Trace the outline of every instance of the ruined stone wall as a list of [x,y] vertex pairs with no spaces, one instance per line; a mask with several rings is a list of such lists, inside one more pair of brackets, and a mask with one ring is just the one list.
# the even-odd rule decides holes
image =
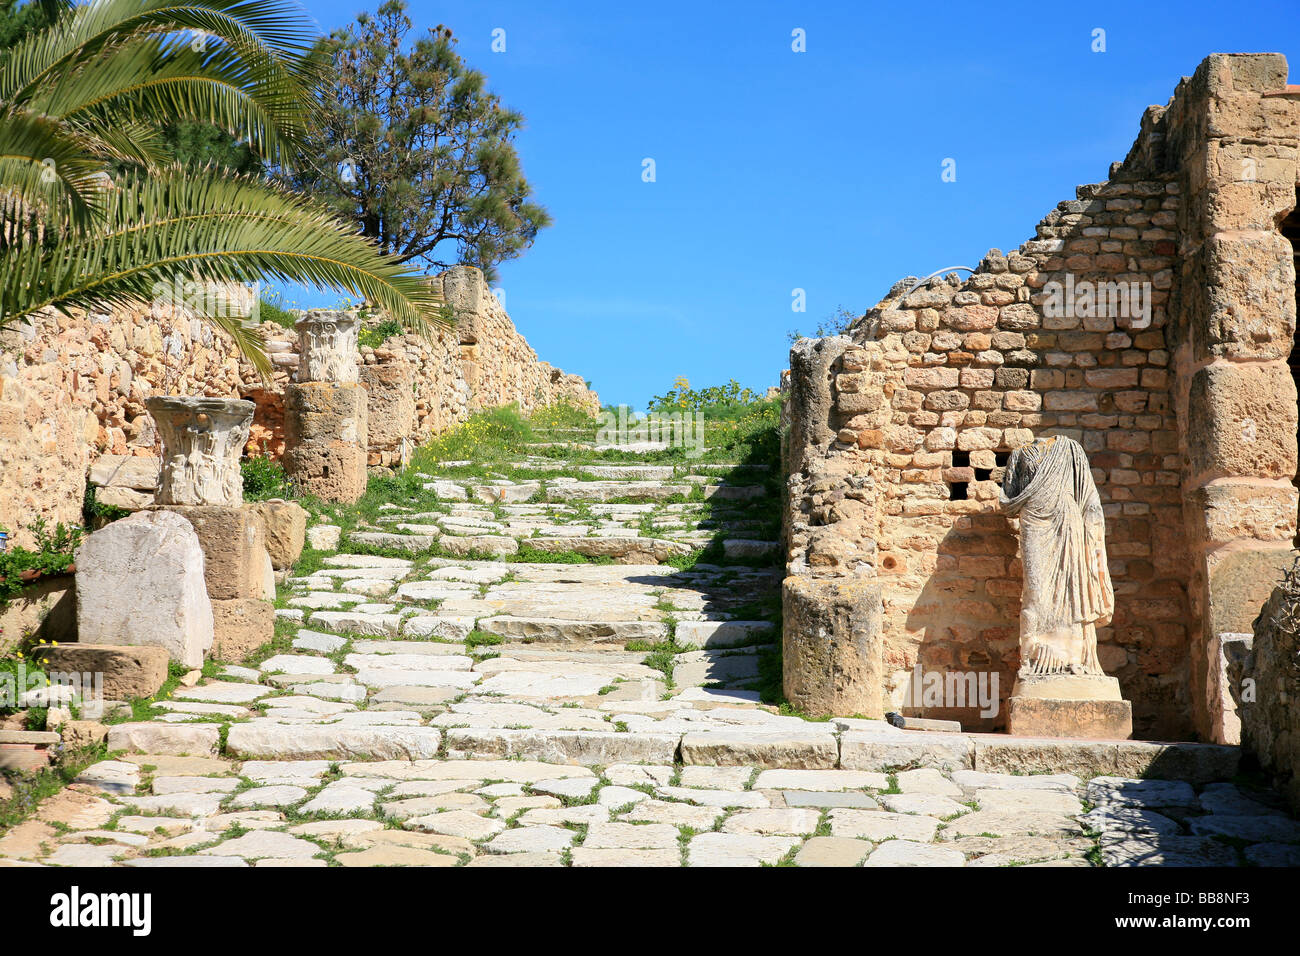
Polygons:
[[[973,709],[925,709],[910,698],[914,671],[996,673],[1004,702],[1019,666],[1020,564],[1016,523],[1000,515],[996,500],[1008,452],[1038,436],[1068,435],[1087,450],[1107,521],[1107,546],[1116,595],[1115,620],[1097,632],[1101,662],[1133,703],[1135,736],[1179,739],[1220,736],[1205,689],[1217,672],[1207,653],[1213,604],[1205,595],[1207,528],[1272,563],[1295,535],[1295,391],[1285,367],[1294,328],[1294,274],[1276,222],[1262,224],[1266,234],[1226,251],[1237,277],[1210,286],[1199,241],[1206,210],[1218,208],[1204,177],[1210,158],[1207,89],[1241,85],[1235,109],[1253,117],[1286,79],[1281,57],[1211,57],[1166,107],[1148,110],[1133,150],[1104,183],[1081,187],[1039,223],[1036,237],[1008,255],[991,249],[970,277],[900,283],[843,338],[797,345],[791,356],[788,543],[790,575],[804,577],[877,576],[881,590],[882,707],[998,729],[1004,715],[981,721]],[[1200,316],[1218,311],[1218,327],[1240,341],[1221,358],[1241,364],[1230,372],[1207,371],[1217,360],[1187,354]],[[1291,190],[1273,197],[1282,213],[1294,206],[1294,165],[1276,174]],[[1252,444],[1222,438],[1245,418],[1257,420]],[[1217,440],[1221,453],[1210,468],[1204,446]],[[1271,277],[1263,286],[1248,275],[1256,269]],[[1218,376],[1236,377],[1217,392]],[[1258,573],[1257,559],[1238,575]],[[801,398],[821,390],[824,402]]]
[[[231,341],[209,324],[164,305],[143,305],[106,312],[65,316],[50,310],[0,334],[0,526],[15,532],[16,543],[31,543],[24,530],[36,518],[80,524],[88,468],[102,456],[155,456],[158,438],[143,401],[151,395],[173,394],[250,399],[258,405],[249,443],[250,451],[278,457],[284,452],[284,390],[297,375],[297,333],[269,322],[261,326],[274,367],[267,383],[239,356]],[[378,348],[360,348],[361,380],[370,393],[371,466],[395,466],[419,442],[462,421],[479,409],[518,402],[525,412],[563,400],[596,414],[599,400],[581,379],[541,362],[492,295],[479,270],[459,266],[437,277],[455,308],[455,328],[435,328],[428,339],[415,335],[392,336]],[[100,494],[109,503],[139,508],[149,496],[114,488]]]

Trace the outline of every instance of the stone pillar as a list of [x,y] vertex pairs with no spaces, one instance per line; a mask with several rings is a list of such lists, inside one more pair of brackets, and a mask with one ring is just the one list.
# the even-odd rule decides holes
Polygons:
[[311,312],[297,323],[301,351],[298,382],[286,388],[285,431],[286,449],[282,462],[289,477],[300,491],[327,501],[352,503],[365,492],[368,445],[368,392],[358,381],[355,314],[339,312]]
[[146,405],[154,420],[162,441],[163,464],[156,502],[160,505],[207,505],[237,507],[243,504],[243,482],[239,461],[248,438],[255,407],[252,402],[198,397],[160,396],[147,399]]
[[1215,55],[1204,60],[1182,91],[1182,126],[1189,132],[1176,143],[1183,201],[1179,209],[1180,260],[1171,300],[1179,337],[1173,357],[1178,413],[1183,429],[1185,519],[1196,554],[1196,571],[1190,594],[1199,624],[1192,632],[1190,690],[1195,726],[1204,739],[1235,744],[1239,736],[1236,717],[1224,704],[1225,658],[1220,647],[1234,635],[1246,633],[1295,554],[1292,545],[1297,529],[1297,394],[1288,365],[1296,327],[1294,249],[1276,226],[1296,204],[1297,148],[1300,144],[1300,97],[1287,84],[1287,61],[1279,54]]
[[255,407],[252,402],[188,397],[156,397],[146,401],[163,441],[163,462],[156,506],[184,517],[196,533],[203,555],[203,575],[212,613],[212,656],[229,661],[238,660],[274,636],[274,607],[264,599],[274,592],[274,580],[268,581],[269,562],[263,525],[253,506],[244,505],[240,458],[247,441]]
[[790,703],[811,716],[855,716],[882,719],[883,637],[881,630],[881,594],[879,582],[872,578],[843,578],[823,579],[795,576],[786,577],[783,587],[783,690]]

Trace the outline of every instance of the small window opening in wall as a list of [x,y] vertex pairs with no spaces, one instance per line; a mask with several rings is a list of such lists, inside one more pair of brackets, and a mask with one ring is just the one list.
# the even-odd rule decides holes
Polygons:
[[995,466],[1001,468],[1006,467],[1009,461],[1010,451],[995,451]]
[[986,468],[980,468],[976,467],[974,470],[975,481],[979,481],[990,480],[992,475],[992,469]]
[[323,472],[322,477],[327,479],[329,476],[329,466],[324,464],[323,468]]
[[950,500],[968,500],[968,482],[954,482],[950,484]]
[[952,467],[967,467],[970,463],[970,455],[969,451],[954,450],[952,453]]

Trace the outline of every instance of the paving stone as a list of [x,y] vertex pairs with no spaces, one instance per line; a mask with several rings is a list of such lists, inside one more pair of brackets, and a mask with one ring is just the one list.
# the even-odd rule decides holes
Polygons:
[[242,683],[223,681],[214,681],[207,684],[192,688],[179,688],[173,692],[173,697],[177,700],[232,704],[237,703],[247,703],[264,697],[271,693],[271,689],[259,684]]
[[465,810],[477,813],[488,809],[489,805],[483,798],[473,794],[453,792],[435,796],[424,796],[383,802],[380,808],[384,814],[398,820],[419,817],[447,810]]
[[198,851],[201,855],[224,856],[236,856],[248,859],[271,857],[286,859],[309,859],[321,852],[321,848],[314,843],[289,834],[271,830],[259,830],[223,842],[215,846]]
[[346,639],[337,636],[300,629],[291,645],[296,649],[314,651],[327,654],[336,652],[345,645]]
[[544,826],[525,826],[503,832],[482,845],[488,852],[502,854],[535,852],[559,852],[571,846],[577,835],[575,832],[560,827]]
[[593,778],[575,777],[553,779],[536,781],[530,785],[530,789],[535,792],[541,794],[567,798],[584,798],[589,796],[598,784],[597,780]]
[[246,829],[260,829],[279,828],[283,823],[284,817],[275,810],[244,810],[215,815],[199,821],[197,825],[214,832],[220,832],[236,826]]
[[1129,806],[1108,804],[1096,808],[1078,818],[1090,831],[1107,834],[1130,833],[1151,833],[1167,835],[1176,835],[1182,833],[1182,827],[1177,821],[1155,811]]
[[750,642],[758,638],[775,636],[776,628],[771,622],[765,621],[683,621],[678,623],[675,632],[676,641],[681,645],[692,645],[704,648],[729,647]]
[[273,761],[248,760],[242,763],[239,771],[241,776],[265,785],[285,784],[312,787],[328,772],[331,764],[329,760]]
[[745,788],[753,775],[753,770],[749,767],[686,766],[682,768],[679,786],[707,789],[720,789],[740,790]]
[[384,760],[342,764],[340,769],[345,776],[359,776],[385,778],[397,780],[444,780],[497,781],[527,783],[562,777],[587,777],[595,779],[593,771],[585,767],[557,765],[527,760],[442,760],[423,759],[414,761],[400,760]]
[[441,742],[441,733],[436,728],[420,727],[350,727],[315,725],[286,725],[255,720],[232,725],[227,736],[227,752],[244,757],[310,759],[314,758],[349,759],[358,757],[420,759],[436,756]]
[[861,863],[871,851],[873,845],[866,840],[838,837],[814,837],[805,842],[793,860],[798,867],[854,867]]
[[711,832],[699,834],[689,841],[687,852],[688,865],[696,867],[756,867],[765,863],[772,864],[779,862],[793,848],[801,843],[799,837],[771,836],[758,836],[742,834]]
[[112,866],[115,858],[124,854],[128,848],[121,846],[100,846],[84,844],[65,844],[58,847],[43,860],[46,864],[56,866],[91,867]]
[[872,772],[835,770],[801,770],[773,769],[760,772],[754,784],[755,789],[768,789],[822,791],[857,790],[864,787],[882,790],[889,788],[888,775]]
[[649,823],[664,823],[678,827],[685,826],[702,831],[709,830],[726,814],[726,810],[720,807],[697,806],[681,803],[652,800],[647,800],[637,804],[633,809],[619,816],[620,820]]
[[675,826],[664,824],[638,824],[623,822],[593,823],[589,828],[582,845],[589,849],[666,849],[677,850],[679,831]]
[[433,851],[398,845],[374,846],[364,850],[343,852],[335,854],[334,859],[339,865],[346,867],[372,867],[379,866],[450,867],[458,865],[459,857]]
[[1012,837],[967,837],[952,841],[951,846],[965,855],[969,865],[994,865],[1003,866],[1038,862],[1061,858],[1073,852],[1081,854],[1091,847],[1091,840],[1060,841],[1034,836]]
[[951,773],[951,781],[966,789],[1008,789],[1012,790],[1031,789],[1065,790],[1073,792],[1080,786],[1079,778],[1071,774],[1046,774],[1020,775],[970,770],[956,770]]
[[656,792],[659,796],[672,800],[686,801],[697,805],[730,808],[767,808],[771,803],[763,793],[752,791],[710,790],[689,788],[677,786],[657,787]]
[[469,867],[557,867],[562,865],[561,853],[534,852],[532,853],[500,854],[484,854],[479,856],[465,866]]
[[899,839],[885,842],[876,847],[864,863],[864,867],[959,867],[965,865],[965,858],[961,852],[947,847]]
[[384,831],[384,824],[378,821],[365,819],[338,819],[314,821],[288,827],[288,833],[324,840],[341,840],[343,837],[366,833],[380,832]]
[[336,669],[335,663],[327,658],[308,655],[295,655],[281,654],[269,658],[260,665],[262,673],[313,674],[333,674]]
[[1247,860],[1251,865],[1263,867],[1300,867],[1300,846],[1275,843],[1260,843],[1245,848],[1244,853]]
[[933,839],[938,828],[938,821],[930,817],[879,811],[840,808],[831,810],[829,814],[832,836],[862,838],[877,842],[894,839],[927,842]]
[[282,808],[295,805],[306,799],[307,791],[300,787],[288,785],[281,785],[249,789],[234,796],[227,805],[234,809],[247,808]]
[[669,766],[613,764],[605,768],[603,776],[613,784],[622,786],[645,785],[657,786],[668,785],[675,772],[675,767]]
[[93,764],[81,771],[72,782],[95,788],[103,792],[113,794],[133,794],[140,779],[140,769],[138,765],[124,761],[106,760]]
[[244,867],[249,865],[246,860],[237,857],[187,856],[162,856],[131,859],[123,861],[123,865],[144,868],[207,868]]
[[810,835],[816,830],[821,814],[815,809],[788,808],[770,809],[738,812],[729,817],[723,824],[722,832],[762,835]]
[[897,773],[896,780],[900,791],[905,794],[929,794],[954,797],[963,795],[960,787],[938,770],[929,767]]
[[585,845],[573,849],[571,855],[573,867],[676,867],[681,865],[681,855],[678,847],[651,849],[604,848],[590,848]]
[[598,804],[612,808],[622,807],[651,799],[649,794],[643,791],[624,787],[611,785],[601,789],[598,796]]
[[1101,840],[1100,854],[1107,867],[1149,866],[1182,867],[1225,866],[1237,866],[1237,854],[1233,847],[1211,838],[1195,836],[1152,835],[1132,836],[1116,840]]
[[225,795],[217,793],[178,793],[172,794],[117,798],[122,804],[143,813],[174,814],[188,816],[209,816],[217,813]]
[[230,793],[239,788],[240,780],[234,777],[164,776],[154,776],[151,782],[151,789],[154,794],[161,795],[184,793]]
[[[493,808],[494,814],[503,819],[508,819],[516,814],[537,809],[546,809],[562,807],[561,801],[553,797],[537,797],[523,796],[521,797],[506,797],[497,799],[494,803]],[[548,819],[533,821],[540,823],[553,823],[557,820]]]
[[893,733],[882,731],[846,731],[840,737],[840,765],[842,769],[885,771],[895,767],[911,764],[948,771],[973,768],[974,748],[972,741],[964,735],[900,731]]
[[501,832],[505,827],[505,823],[499,820],[487,818],[466,810],[455,810],[410,818],[402,822],[404,827],[413,830],[450,835],[476,841],[485,839]]
[[644,761],[663,764],[674,759],[679,739],[676,734],[638,734],[610,732],[465,729],[448,729],[447,744],[449,749],[471,753],[564,763],[571,761],[588,765],[607,765],[612,763]]
[[585,825],[609,821],[611,811],[609,807],[598,804],[585,804],[571,807],[548,807],[529,809],[520,816],[517,821],[520,825],[563,825],[568,824]]
[[992,835],[997,836],[1034,835],[1068,837],[1080,836],[1082,832],[1080,825],[1070,817],[1057,813],[1037,811],[1006,811],[980,810],[959,817],[949,822],[942,833],[942,838],[948,840],[964,836]]
[[300,812],[309,814],[314,813],[346,813],[367,812],[374,806],[375,794],[368,790],[350,785],[345,781],[335,781],[325,787],[309,801],[300,807]]
[[1257,842],[1300,843],[1300,822],[1284,817],[1253,815],[1214,814],[1190,819],[1187,824],[1194,835],[1219,836]]
[[[1220,813],[1232,815],[1285,815],[1285,811],[1261,800],[1230,783],[1208,784],[1199,795],[1200,807],[1209,813]],[[1271,794],[1262,795],[1266,800],[1275,796]]]
[[945,819],[971,812],[972,808],[945,796],[931,793],[903,793],[899,794],[882,794],[877,798],[881,806],[890,811],[908,814],[920,814]]
[[686,733],[681,740],[682,763],[702,765],[737,765],[805,770],[834,768],[838,761],[839,747],[834,735],[828,731],[818,729],[797,731],[750,729],[724,729],[720,728]]
[[1150,808],[1169,807],[1195,807],[1199,803],[1192,787],[1185,782],[1162,780],[1144,780],[1105,776],[1092,778],[1087,785],[1088,799],[1095,804],[1106,803]]
[[858,791],[831,791],[827,792],[809,791],[781,791],[784,804],[789,807],[802,807],[824,809],[839,807],[867,809],[877,809],[879,805],[876,799]]
[[106,744],[110,751],[122,750],[148,754],[197,755],[215,753],[219,744],[220,727],[213,723],[197,725],[168,725],[146,722],[132,722],[110,726]]
[[1074,794],[1053,790],[1014,790],[980,789],[975,792],[975,799],[982,810],[1033,811],[1057,812],[1067,814],[1077,814],[1083,811],[1081,802]]

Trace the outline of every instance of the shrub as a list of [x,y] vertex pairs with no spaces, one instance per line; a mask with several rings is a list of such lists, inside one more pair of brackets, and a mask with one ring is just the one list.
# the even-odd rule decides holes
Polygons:
[[381,346],[387,339],[395,335],[402,334],[405,330],[401,323],[395,320],[389,319],[363,329],[358,334],[358,340],[359,346],[365,346],[373,348]]
[[288,329],[293,329],[296,317],[290,311],[280,291],[276,290],[263,293],[260,298],[258,317],[262,322],[272,322]]
[[283,465],[279,462],[265,456],[252,456],[242,459],[241,464],[245,499],[257,501],[278,498],[290,498],[294,496],[293,488],[287,478]]

